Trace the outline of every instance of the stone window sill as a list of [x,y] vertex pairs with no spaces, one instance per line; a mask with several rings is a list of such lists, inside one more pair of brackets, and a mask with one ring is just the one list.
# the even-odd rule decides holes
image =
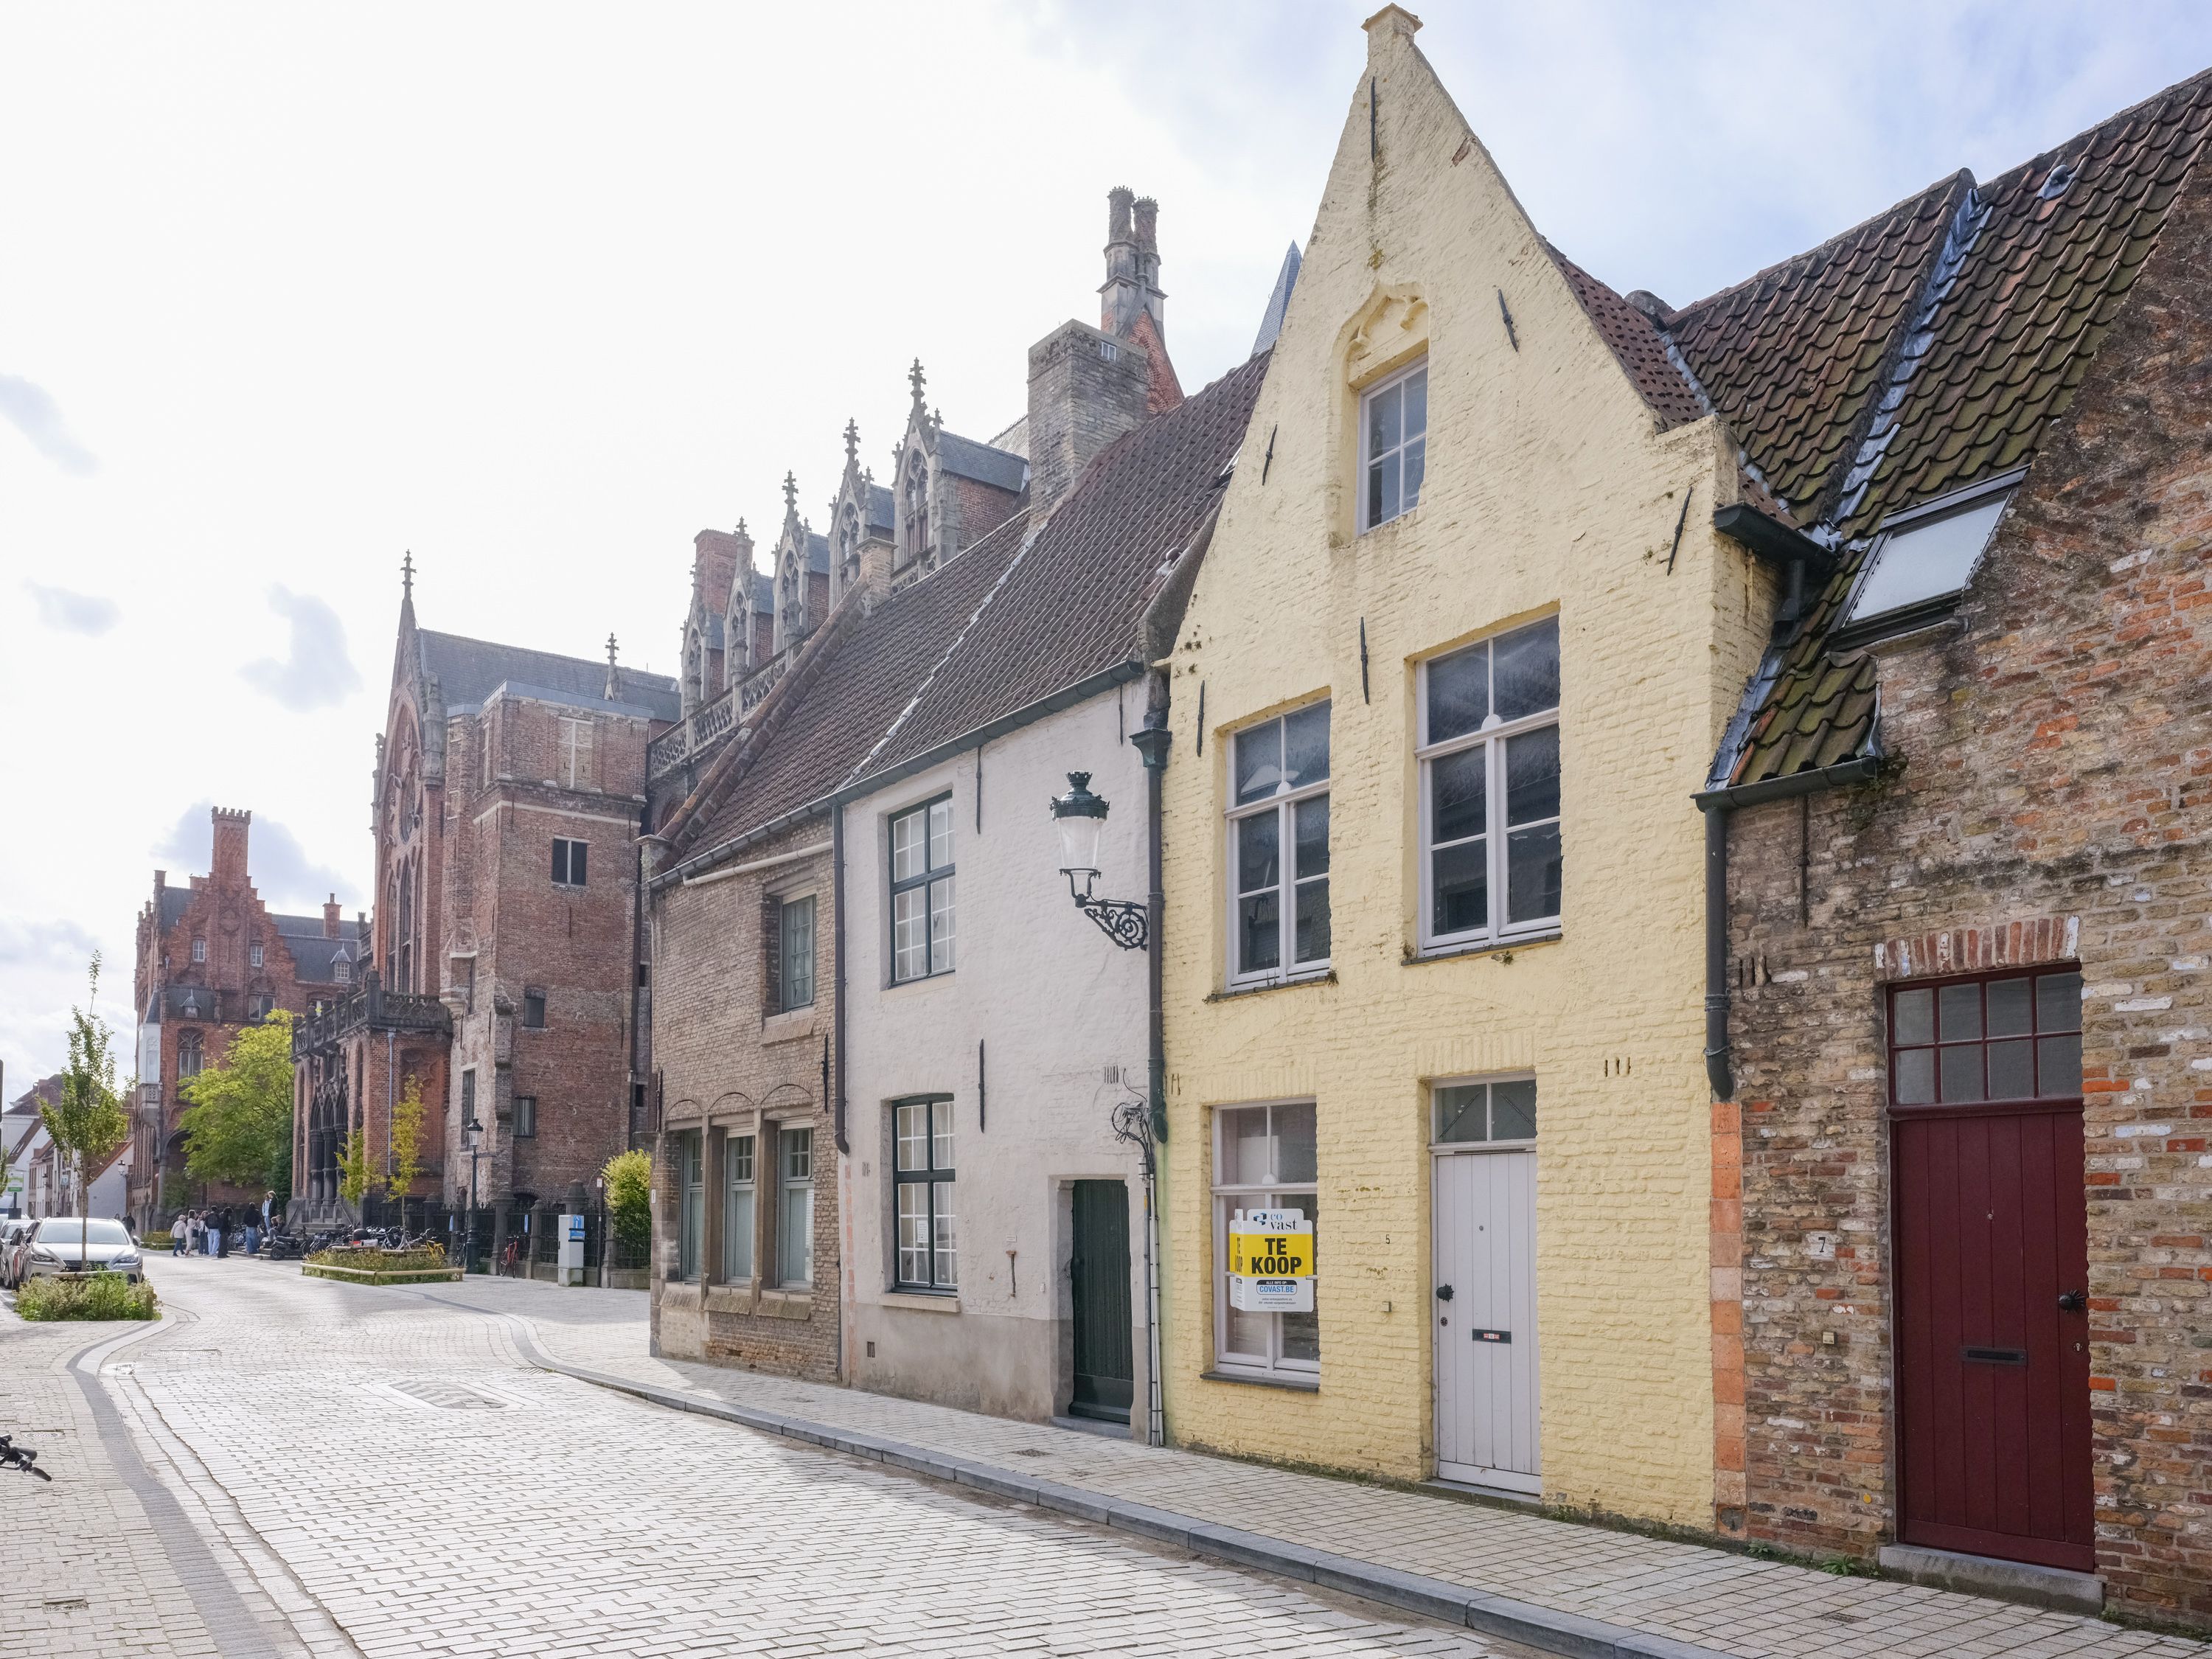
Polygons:
[[957,1293],[935,1292],[911,1290],[888,1291],[881,1296],[880,1305],[933,1313],[958,1315],[963,1310]]
[[1508,960],[1516,951],[1556,944],[1563,939],[1563,933],[1553,932],[1500,942],[1480,942],[1431,948],[1401,959],[1401,966],[1420,965],[1427,963],[1487,956]]
[[717,1285],[709,1287],[705,1298],[706,1310],[711,1313],[750,1315],[756,1310],[758,1292],[749,1284],[745,1285]]
[[1322,972],[1304,974],[1296,976],[1256,983],[1231,987],[1211,994],[1206,1000],[1209,1002],[1218,1002],[1239,998],[1337,982],[1337,975],[1331,969]]
[[1320,1392],[1318,1378],[1305,1379],[1283,1375],[1268,1375],[1216,1370],[1209,1370],[1200,1373],[1203,1381],[1269,1388],[1316,1395]]
[[765,1045],[779,1043],[811,1037],[816,1035],[815,1005],[811,1005],[783,1013],[768,1015],[763,1021],[761,1042]]

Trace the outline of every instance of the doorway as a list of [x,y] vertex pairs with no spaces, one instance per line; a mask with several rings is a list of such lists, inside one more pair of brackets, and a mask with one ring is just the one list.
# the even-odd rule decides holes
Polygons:
[[2083,1119],[2080,1094],[2080,974],[2069,970],[1896,988],[1892,994],[1890,1030],[1900,1541],[2086,1572],[2095,1570]]
[[1124,1182],[1087,1180],[1072,1182],[1073,1249],[1071,1263],[1073,1375],[1071,1416],[1127,1424],[1133,1398],[1133,1355],[1127,1188]]
[[1535,1083],[1531,1079],[1436,1085],[1432,1167],[1433,1322],[1437,1460],[1439,1478],[1530,1493],[1540,1493],[1535,1262]]

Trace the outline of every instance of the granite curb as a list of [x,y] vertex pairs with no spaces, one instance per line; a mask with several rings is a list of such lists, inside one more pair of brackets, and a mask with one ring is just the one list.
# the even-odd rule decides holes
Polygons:
[[509,1316],[524,1354],[537,1367],[663,1407],[712,1417],[799,1442],[868,1459],[1007,1500],[1072,1516],[1206,1558],[1267,1572],[1577,1659],[1732,1659],[1721,1651],[1413,1573],[1067,1486],[857,1431],[842,1429],[574,1365],[545,1353],[520,1316]]

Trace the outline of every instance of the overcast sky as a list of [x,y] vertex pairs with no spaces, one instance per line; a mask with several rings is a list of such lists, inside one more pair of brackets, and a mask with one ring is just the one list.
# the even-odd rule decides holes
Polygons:
[[[819,525],[853,416],[879,477],[904,417],[907,362],[919,355],[948,425],[985,437],[1022,411],[1025,346],[1070,314],[1095,319],[1109,186],[1158,196],[1170,348],[1192,390],[1243,358],[1285,244],[1304,239],[1363,58],[1362,3],[687,5],[35,5],[0,0],[0,691],[8,719],[0,771],[0,1055],[10,1099],[62,1061],[64,1021],[95,946],[111,963],[102,1012],[126,1024],[135,916],[160,866],[178,883],[206,868],[209,805],[252,808],[253,875],[276,908],[368,902],[369,775],[388,688],[402,551],[413,550],[424,626],[592,657],[611,628],[628,662],[672,670],[696,529],[775,524],[787,468]],[[2151,0],[1799,6],[1429,3],[1421,44],[1543,232],[1607,281],[1682,304],[1824,239],[1962,166],[1985,179],[2212,62],[2212,6]]]

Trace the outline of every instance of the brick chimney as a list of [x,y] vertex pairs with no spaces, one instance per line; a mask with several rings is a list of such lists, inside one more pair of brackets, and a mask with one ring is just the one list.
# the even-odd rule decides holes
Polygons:
[[219,888],[242,887],[247,881],[250,811],[216,808],[212,810],[213,836],[210,883]]
[[323,933],[325,938],[337,939],[341,936],[341,908],[332,893],[323,908]]

